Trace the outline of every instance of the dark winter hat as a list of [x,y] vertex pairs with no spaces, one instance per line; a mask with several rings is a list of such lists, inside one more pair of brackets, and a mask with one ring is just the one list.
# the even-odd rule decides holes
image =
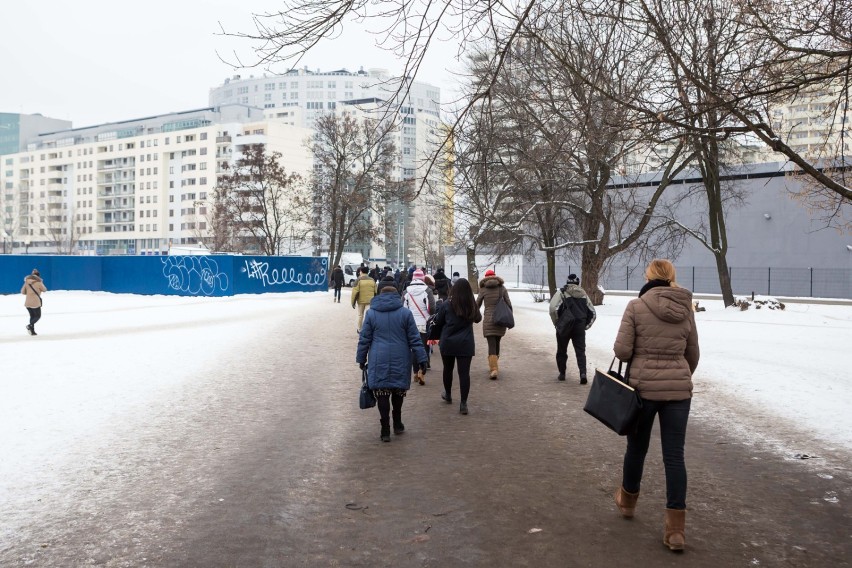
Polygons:
[[579,285],[580,284],[580,280],[578,276],[577,275],[572,273],[573,274],[569,274],[568,278],[566,283],[569,284]]
[[460,273],[458,272],[453,272],[453,276],[459,277],[460,275]]

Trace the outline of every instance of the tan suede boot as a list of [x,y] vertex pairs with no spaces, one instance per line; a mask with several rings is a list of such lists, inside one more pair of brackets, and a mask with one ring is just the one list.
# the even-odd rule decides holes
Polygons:
[[665,526],[664,543],[671,551],[682,551],[685,547],[685,510],[665,509]]
[[488,358],[490,370],[490,378],[495,381],[498,377],[498,360],[499,356],[495,355],[489,355]]
[[621,513],[624,518],[632,518],[634,515],[635,509],[639,494],[638,492],[634,493],[629,493],[620,486],[615,494],[615,502]]

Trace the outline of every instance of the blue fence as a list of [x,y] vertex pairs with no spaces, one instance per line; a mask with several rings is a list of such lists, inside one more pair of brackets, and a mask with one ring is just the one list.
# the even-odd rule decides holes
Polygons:
[[24,277],[37,267],[49,290],[82,290],[151,295],[212,296],[230,296],[236,294],[256,294],[268,292],[327,291],[327,257],[281,257],[220,255],[200,256],[70,256],[0,255],[0,294],[20,293]]

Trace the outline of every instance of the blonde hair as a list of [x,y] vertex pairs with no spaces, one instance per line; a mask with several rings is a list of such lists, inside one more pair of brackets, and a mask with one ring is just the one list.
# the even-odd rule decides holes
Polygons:
[[672,263],[666,259],[654,259],[649,264],[646,270],[645,275],[648,280],[661,280],[669,282],[670,286],[674,287],[678,287],[677,283],[675,282],[676,272]]

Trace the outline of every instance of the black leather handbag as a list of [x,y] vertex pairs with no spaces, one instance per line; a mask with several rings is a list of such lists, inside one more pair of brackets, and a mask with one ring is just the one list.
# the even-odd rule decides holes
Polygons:
[[366,409],[374,407],[377,403],[376,399],[367,383],[367,372],[366,368],[362,370],[362,385],[360,390],[359,405],[361,409]]
[[619,435],[627,435],[634,431],[639,413],[642,407],[642,401],[635,389],[629,386],[629,375],[630,365],[628,361],[624,375],[621,374],[623,362],[619,361],[618,371],[613,371],[614,358],[607,372],[596,368],[592,384],[583,410],[590,414]]

